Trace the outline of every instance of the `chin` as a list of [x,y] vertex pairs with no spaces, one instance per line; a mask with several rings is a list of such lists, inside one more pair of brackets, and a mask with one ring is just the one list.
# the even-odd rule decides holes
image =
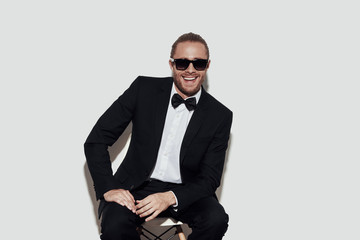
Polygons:
[[187,88],[179,88],[179,90],[187,96],[189,97],[195,95],[200,89],[200,87],[196,87],[198,88],[185,89]]
[[[204,79],[199,76],[195,76],[195,80],[193,76],[192,80],[186,80],[191,78],[189,77],[185,77],[185,78],[181,75],[176,75],[178,76],[173,76],[175,85],[179,91],[188,97],[191,96],[195,95],[200,89],[201,87],[201,85]],[[192,82],[191,83],[191,84],[188,83]]]

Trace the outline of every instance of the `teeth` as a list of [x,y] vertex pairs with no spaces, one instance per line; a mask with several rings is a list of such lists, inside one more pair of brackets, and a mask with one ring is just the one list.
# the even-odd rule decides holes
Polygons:
[[184,77],[184,79],[189,81],[197,79],[194,77]]

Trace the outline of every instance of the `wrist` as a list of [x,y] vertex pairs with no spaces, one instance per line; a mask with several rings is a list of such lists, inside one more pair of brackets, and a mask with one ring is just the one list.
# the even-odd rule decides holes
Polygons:
[[166,191],[169,206],[171,206],[176,204],[176,198],[173,192],[171,191],[167,192]]
[[176,196],[174,192],[172,191],[167,192],[169,193],[170,196],[171,194],[171,201],[169,206],[171,206],[176,208],[178,205],[178,201]]

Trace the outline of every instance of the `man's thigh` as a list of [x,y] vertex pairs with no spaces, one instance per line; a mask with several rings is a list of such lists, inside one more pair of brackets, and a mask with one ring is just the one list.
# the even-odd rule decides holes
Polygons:
[[107,202],[103,208],[102,213],[101,220],[102,218],[102,225],[107,225],[108,223],[119,222],[129,222],[130,224],[134,224],[135,228],[140,225],[144,222],[144,219],[140,218],[139,216],[135,214],[126,207],[114,202]]
[[223,207],[218,201],[215,197],[209,197],[201,199],[200,200],[194,203],[182,213],[177,216],[178,219],[189,224],[190,224],[194,221],[198,221],[204,218],[214,217],[222,215],[227,215]]
[[114,202],[107,203],[103,208],[101,219],[101,240],[141,240],[136,230],[139,225],[143,222],[143,219],[139,218],[136,214],[124,207]]

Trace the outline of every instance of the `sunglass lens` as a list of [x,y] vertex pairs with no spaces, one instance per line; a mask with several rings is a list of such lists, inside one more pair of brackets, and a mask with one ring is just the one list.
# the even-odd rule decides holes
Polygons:
[[190,63],[190,61],[186,59],[177,59],[175,63],[176,64],[176,68],[179,70],[186,70],[188,67]]
[[198,59],[194,61],[193,64],[195,69],[199,71],[201,71],[205,70],[206,66],[207,68],[208,60],[202,59]]

